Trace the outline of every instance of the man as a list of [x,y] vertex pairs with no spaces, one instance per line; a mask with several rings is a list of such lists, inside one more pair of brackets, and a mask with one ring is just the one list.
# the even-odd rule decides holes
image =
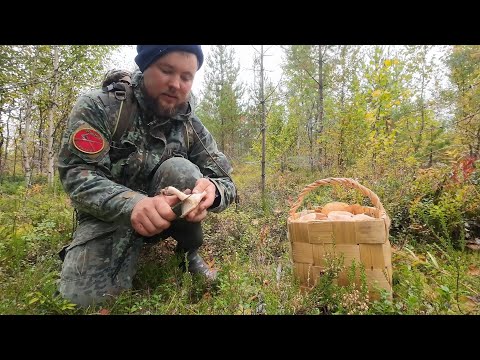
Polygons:
[[[78,214],[78,220],[72,243],[65,248],[59,290],[62,296],[83,307],[100,303],[131,287],[140,251],[144,242],[156,241],[172,236],[177,242],[176,252],[186,256],[189,272],[202,274],[209,282],[216,279],[216,270],[211,270],[197,252],[203,241],[201,222],[207,215],[207,211],[220,212],[232,203],[237,192],[230,175],[232,168],[225,155],[218,150],[215,140],[194,114],[190,94],[196,72],[203,64],[203,53],[200,45],[138,45],[135,61],[139,68],[132,75],[133,100],[137,108],[127,129],[118,142],[114,140],[109,103],[105,101],[105,91],[95,90],[79,97],[70,115],[59,153],[58,168],[62,184]],[[173,186],[187,194],[207,192],[198,207],[183,218],[178,218],[179,212],[172,209],[180,200],[175,196],[167,196],[160,191],[168,186]]]

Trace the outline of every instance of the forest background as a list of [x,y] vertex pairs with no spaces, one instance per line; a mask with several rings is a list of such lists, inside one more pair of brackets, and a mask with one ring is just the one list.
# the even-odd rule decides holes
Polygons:
[[[480,297],[480,202],[478,162],[480,150],[480,45],[435,46],[425,45],[394,46],[326,45],[211,45],[205,47],[206,60],[193,90],[198,116],[216,138],[219,147],[234,164],[233,177],[239,189],[240,204],[220,214],[211,214],[205,224],[206,243],[202,251],[211,265],[221,268],[220,284],[215,290],[190,275],[180,273],[172,256],[172,240],[145,249],[134,288],[121,296],[111,306],[81,310],[54,295],[61,265],[56,252],[71,240],[73,209],[58,180],[55,167],[60,138],[73,103],[82,92],[99,87],[106,70],[113,68],[132,68],[135,46],[61,45],[0,45],[0,314],[102,313],[148,314],[479,314]],[[391,219],[390,240],[393,247],[393,300],[386,296],[374,301],[358,286],[339,287],[336,283],[337,269],[333,264],[329,276],[310,293],[301,292],[293,274],[286,223],[288,212],[305,185],[329,177],[352,177],[377,194]],[[369,203],[357,192],[339,187],[315,189],[303,202],[302,209],[332,201]]]

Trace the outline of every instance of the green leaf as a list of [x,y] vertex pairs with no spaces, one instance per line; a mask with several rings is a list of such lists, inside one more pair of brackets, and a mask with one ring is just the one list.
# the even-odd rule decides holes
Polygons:
[[442,290],[446,293],[449,293],[450,291],[450,290],[447,286],[443,285],[440,286],[441,290]]
[[28,303],[30,305],[40,300],[38,299],[40,298],[34,297],[36,298],[32,298]]
[[436,269],[439,269],[439,267],[438,263],[432,254],[427,251],[427,254],[428,256],[431,260]]
[[61,306],[61,310],[71,310],[75,309],[76,305],[71,303],[67,303],[69,304],[65,304]]

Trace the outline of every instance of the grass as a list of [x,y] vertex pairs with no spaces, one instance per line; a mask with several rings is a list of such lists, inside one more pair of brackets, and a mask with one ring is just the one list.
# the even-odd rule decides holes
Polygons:
[[[210,214],[204,224],[205,243],[200,251],[207,262],[212,263],[220,270],[218,285],[211,286],[198,277],[180,271],[178,267],[179,260],[173,254],[174,240],[170,239],[158,244],[146,246],[143,250],[133,288],[107,305],[80,309],[55,295],[61,264],[57,254],[61,247],[69,242],[72,228],[72,211],[67,197],[59,188],[50,191],[42,184],[26,189],[19,183],[4,182],[0,187],[0,314],[226,314],[230,315],[337,314],[480,314],[480,252],[453,246],[456,242],[444,235],[443,242],[427,240],[403,226],[402,231],[391,233],[394,295],[392,300],[386,296],[376,301],[369,301],[362,286],[338,287],[335,281],[337,265],[333,258],[323,278],[310,293],[301,292],[293,273],[288,244],[286,221],[288,210],[304,186],[320,178],[308,173],[301,174],[289,173],[268,175],[267,196],[262,201],[259,191],[260,175],[257,169],[243,168],[238,170],[235,180],[239,189],[241,202],[238,209],[233,205],[220,214]],[[318,203],[323,197],[313,194],[305,203]],[[388,199],[381,199],[387,208]]]

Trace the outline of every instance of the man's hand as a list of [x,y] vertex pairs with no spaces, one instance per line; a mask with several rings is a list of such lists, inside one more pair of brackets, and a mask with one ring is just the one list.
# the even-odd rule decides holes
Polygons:
[[160,233],[164,230],[170,227],[171,223],[176,217],[175,213],[172,211],[171,207],[180,201],[176,196],[157,195],[153,197],[147,197],[138,202],[133,209],[131,215],[131,224],[135,231],[140,235],[149,237]]
[[[188,222],[199,222],[203,220],[207,215],[207,210],[213,203],[215,199],[216,187],[213,182],[212,182],[206,178],[201,178],[197,180],[194,188],[191,192],[194,193],[200,193],[204,191],[207,193],[196,208],[189,213],[185,218]],[[184,193],[190,193],[188,190]]]

